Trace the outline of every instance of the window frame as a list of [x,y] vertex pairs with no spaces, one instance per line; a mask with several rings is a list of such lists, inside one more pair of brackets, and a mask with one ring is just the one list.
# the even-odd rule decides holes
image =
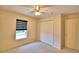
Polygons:
[[[26,32],[28,31],[27,26],[28,21],[26,20],[16,19],[16,25],[17,27],[17,21],[27,22],[26,23],[26,29],[18,29],[16,28],[16,31],[23,30],[23,31],[26,30]],[[25,34],[27,35],[26,38],[21,38],[15,40],[23,40],[27,38],[28,34],[29,33]]]

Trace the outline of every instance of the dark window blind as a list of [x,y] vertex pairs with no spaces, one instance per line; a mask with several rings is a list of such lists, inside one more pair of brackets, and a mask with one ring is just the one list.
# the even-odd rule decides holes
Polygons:
[[23,20],[21,20],[17,19],[16,22],[16,30],[27,30],[27,21]]

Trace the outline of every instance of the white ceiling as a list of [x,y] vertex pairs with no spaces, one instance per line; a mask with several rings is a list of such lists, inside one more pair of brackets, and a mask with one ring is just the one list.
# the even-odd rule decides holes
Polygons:
[[40,12],[44,12],[39,16],[35,16],[34,13],[34,6],[30,5],[4,5],[2,6],[1,4],[0,8],[3,9],[9,10],[12,11],[23,14],[29,16],[36,18],[43,18],[51,16],[57,13],[79,13],[79,5],[40,5]]

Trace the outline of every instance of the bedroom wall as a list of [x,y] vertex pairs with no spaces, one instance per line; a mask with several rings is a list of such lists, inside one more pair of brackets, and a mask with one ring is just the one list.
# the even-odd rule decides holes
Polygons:
[[[37,32],[37,20],[33,18],[27,16],[17,13],[6,10],[0,9],[0,51],[4,51],[12,48],[26,44],[37,40],[37,34],[36,36]],[[16,35],[16,19],[18,19],[27,20],[28,22],[28,28],[29,32],[28,37],[27,39],[23,40],[16,41],[15,39]]]

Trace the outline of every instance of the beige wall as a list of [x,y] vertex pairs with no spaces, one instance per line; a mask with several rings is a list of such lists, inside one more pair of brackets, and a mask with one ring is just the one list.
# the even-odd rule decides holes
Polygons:
[[[8,11],[2,10],[0,8],[0,51],[3,51],[8,49],[13,48],[17,46],[18,46],[29,43],[30,42],[36,41],[37,39],[37,35],[36,37],[37,33],[36,30],[37,32],[37,20],[34,19],[30,17],[27,17],[27,16],[16,13]],[[28,37],[27,39],[23,40],[16,41],[15,39],[16,35],[16,19],[21,19],[29,21],[28,22],[28,28],[29,32]]]
[[[43,19],[40,19],[39,23],[46,21],[44,22],[49,21],[51,21],[54,26],[53,31],[54,29],[54,31],[50,33],[54,35],[51,36],[55,39],[52,41],[54,41],[52,46],[56,48],[61,49],[61,15],[60,14],[56,14],[51,17]],[[41,40],[41,37],[38,38],[42,41],[46,40],[44,39]],[[41,27],[42,25],[39,25],[41,29]],[[49,44],[51,43],[49,42],[48,42]],[[49,29],[51,29],[50,27]],[[45,26],[43,26],[43,27],[44,27]],[[39,29],[39,31],[40,31],[40,30]],[[41,34],[40,33],[40,35],[41,35]],[[48,39],[49,41],[49,38]]]
[[65,15],[65,47],[77,50],[79,50],[79,14],[67,14],[69,15]]

